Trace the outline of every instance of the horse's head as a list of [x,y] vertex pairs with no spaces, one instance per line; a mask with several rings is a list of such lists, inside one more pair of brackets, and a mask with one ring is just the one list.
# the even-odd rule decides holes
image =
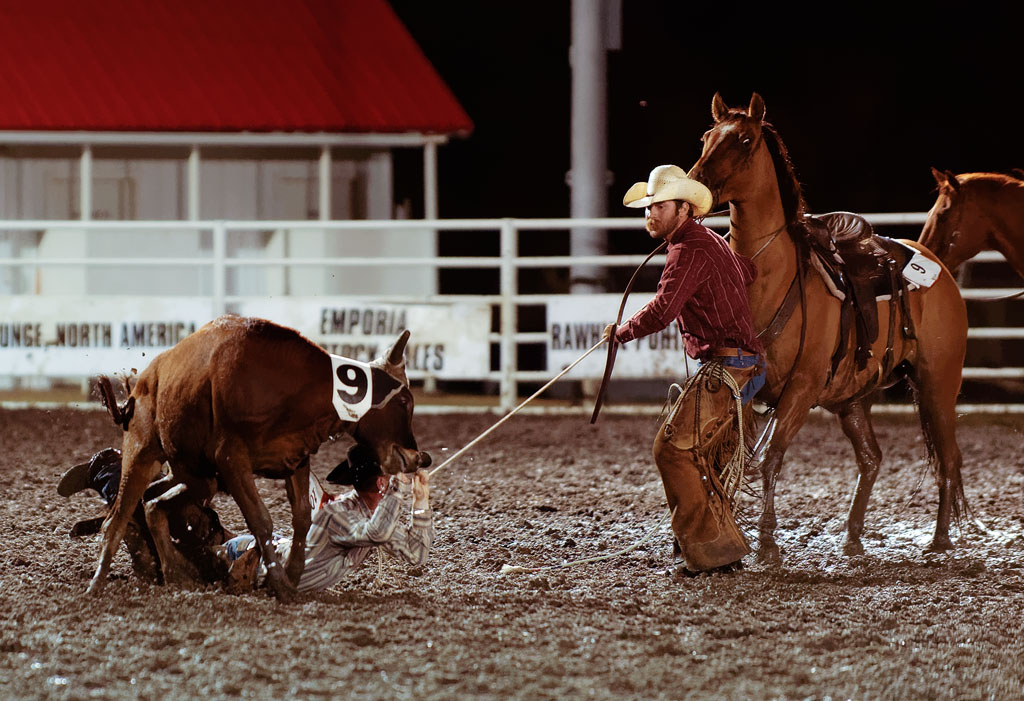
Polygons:
[[727,107],[717,92],[712,101],[713,126],[702,136],[703,148],[701,156],[689,172],[689,177],[705,184],[714,194],[716,205],[730,204],[749,204],[750,213],[754,218],[771,216],[767,212],[780,205],[786,222],[790,222],[800,219],[806,211],[802,190],[785,145],[772,125],[765,121],[765,105],[760,95],[754,92],[746,110]]
[[357,422],[353,435],[357,442],[373,451],[384,473],[414,472],[431,464],[431,458],[428,453],[419,451],[412,427],[414,399],[409,387],[405,371],[404,351],[410,332],[405,330],[387,352],[370,364],[373,375],[373,406]]
[[699,159],[689,172],[689,177],[706,185],[714,194],[716,206],[739,199],[754,186],[754,179],[763,176],[764,163],[770,164],[770,160],[758,156],[765,153],[763,147],[763,127],[765,112],[764,102],[759,94],[753,93],[748,109],[728,108],[717,91],[712,101],[713,126],[702,136],[703,150]]
[[978,217],[964,217],[968,205],[969,195],[951,171],[940,171],[932,166],[931,171],[938,186],[937,198],[929,212],[918,241],[935,253],[954,274],[958,267],[966,260],[974,255],[980,247],[970,245],[970,240],[977,239],[979,243],[984,241],[984,232],[969,231],[965,237],[964,226],[980,228],[984,219]]

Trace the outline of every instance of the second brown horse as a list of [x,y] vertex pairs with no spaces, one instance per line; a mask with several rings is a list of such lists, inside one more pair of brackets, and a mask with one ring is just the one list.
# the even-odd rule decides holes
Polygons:
[[[955,281],[944,266],[933,285],[909,292],[909,307],[917,339],[895,334],[893,371],[883,377],[883,361],[888,339],[880,332],[865,367],[861,368],[849,351],[831,375],[831,360],[839,343],[856,343],[840,335],[841,304],[816,272],[802,275],[803,300],[780,334],[767,347],[767,380],[757,398],[774,407],[778,423],[763,462],[763,503],[759,523],[759,559],[773,563],[782,560],[774,534],[777,523],[773,496],[786,451],[814,406],[820,406],[837,415],[855,451],[860,474],[848,516],[844,552],[861,554],[865,512],[883,458],[870,419],[872,390],[888,386],[906,376],[914,388],[928,452],[938,484],[939,502],[935,532],[928,548],[939,552],[951,548],[950,525],[965,507],[961,475],[962,458],[956,439],[956,401],[960,389],[968,326],[965,304]],[[759,273],[749,292],[756,329],[766,329],[780,307],[801,266],[799,248],[794,238],[806,206],[784,144],[772,126],[765,121],[765,104],[755,92],[746,110],[728,107],[717,93],[712,102],[713,125],[703,138],[703,153],[689,175],[712,189],[717,204],[729,203],[731,247],[754,260]],[[878,319],[888,319],[889,301],[878,302]],[[903,241],[936,261],[935,255],[914,241]]]

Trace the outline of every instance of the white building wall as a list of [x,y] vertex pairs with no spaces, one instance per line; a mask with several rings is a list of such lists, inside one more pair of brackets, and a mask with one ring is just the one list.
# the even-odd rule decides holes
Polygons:
[[[206,158],[201,154],[200,183],[200,217],[205,220],[232,219],[308,220],[320,217],[317,160],[259,160]],[[187,217],[187,170],[184,159],[139,157],[135,152],[131,158],[94,157],[91,217],[95,221],[131,219],[182,221]],[[229,295],[435,294],[438,289],[434,270],[376,268],[255,266],[228,270]],[[0,255],[56,257],[95,256],[189,257],[209,254],[213,242],[208,232],[171,227],[165,232],[56,230],[44,232],[0,232]],[[36,292],[43,294],[122,294],[133,289],[161,295],[210,294],[212,278],[208,270],[172,266],[132,269],[42,268],[0,272],[0,293]],[[323,230],[281,231],[256,229],[232,234],[227,248],[230,257],[434,256],[437,249],[437,232],[342,232]],[[33,157],[0,157],[0,219],[79,219],[79,161],[72,157]],[[331,219],[389,219],[394,215],[391,152],[345,152],[334,156],[332,164]]]

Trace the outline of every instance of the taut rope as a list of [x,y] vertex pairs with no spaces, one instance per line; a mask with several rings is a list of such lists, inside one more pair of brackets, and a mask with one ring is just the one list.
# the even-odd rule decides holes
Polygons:
[[430,479],[440,471],[499,426],[521,410],[524,406],[537,397],[555,382],[568,372],[603,344],[607,340],[603,338],[534,393],[497,422],[451,456],[441,464],[429,472]]

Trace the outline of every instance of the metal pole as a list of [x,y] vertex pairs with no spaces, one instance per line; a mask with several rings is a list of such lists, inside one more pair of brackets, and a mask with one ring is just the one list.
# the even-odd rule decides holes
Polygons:
[[[570,63],[572,74],[571,129],[571,162],[568,182],[571,192],[571,218],[605,217],[607,213],[606,95],[605,0],[573,0]],[[602,255],[607,252],[606,231],[593,228],[573,228],[570,233],[570,251],[573,256]],[[573,293],[597,293],[605,291],[604,269],[591,265],[577,265],[570,268],[570,288]]]
[[437,149],[437,143],[429,140],[424,146],[424,203],[425,207],[424,218],[429,219],[436,219],[438,215]]

